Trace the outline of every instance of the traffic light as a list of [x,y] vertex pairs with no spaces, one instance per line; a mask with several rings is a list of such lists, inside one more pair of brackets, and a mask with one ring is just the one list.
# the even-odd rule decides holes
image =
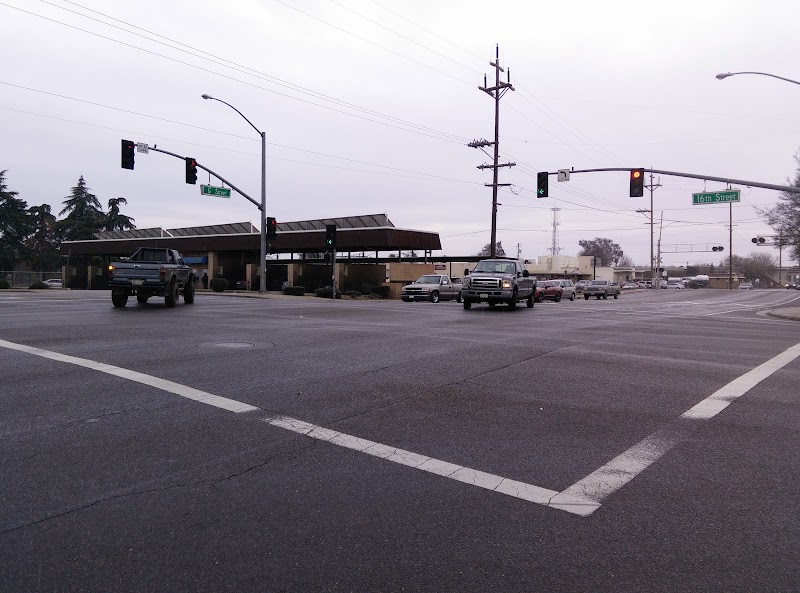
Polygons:
[[336,246],[336,234],[337,228],[335,224],[327,224],[325,231],[325,244],[326,248],[333,250]]
[[763,245],[765,242],[765,238],[760,236],[751,239],[752,242],[758,245]]
[[197,163],[195,159],[190,157],[185,157],[186,173],[186,178],[185,180],[187,184],[196,184],[197,180]]
[[724,247],[722,246],[713,246],[712,249],[712,251],[716,252],[720,252],[724,251]]
[[644,190],[644,169],[639,168],[630,170],[630,191],[629,193],[630,197],[642,197]]
[[548,197],[548,183],[549,177],[547,172],[537,172],[537,198],[543,198]]
[[121,143],[122,147],[121,156],[121,167],[127,169],[134,170],[135,150],[135,144],[131,141],[122,139]]
[[275,238],[277,230],[277,223],[275,217],[266,217],[266,238]]

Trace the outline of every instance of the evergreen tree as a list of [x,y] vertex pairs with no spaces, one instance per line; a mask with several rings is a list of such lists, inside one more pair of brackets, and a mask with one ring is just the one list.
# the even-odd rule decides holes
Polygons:
[[51,213],[51,207],[45,203],[39,206],[32,206],[27,210],[32,227],[32,233],[26,241],[28,252],[27,258],[34,270],[41,271],[52,271],[58,268],[60,257],[58,250],[59,243],[57,218]]
[[18,192],[8,190],[5,177],[6,171],[2,170],[0,174],[0,270],[13,270],[17,263],[26,253],[24,242],[31,231],[31,224],[27,214],[27,203],[23,200],[17,198]]
[[131,230],[136,228],[133,218],[121,214],[120,209],[120,204],[127,204],[127,200],[123,197],[113,198],[108,200],[108,211],[105,216],[103,230],[107,231],[122,230]]
[[71,189],[71,194],[65,198],[63,203],[64,207],[59,215],[67,213],[66,217],[59,222],[60,229],[64,240],[85,240],[92,239],[94,233],[102,230],[105,217],[97,197],[91,193],[82,175],[81,175],[76,186]]

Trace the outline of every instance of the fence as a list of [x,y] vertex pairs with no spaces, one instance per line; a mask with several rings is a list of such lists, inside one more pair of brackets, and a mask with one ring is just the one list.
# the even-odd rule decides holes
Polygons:
[[22,271],[0,271],[0,278],[4,278],[9,281],[12,288],[26,288],[38,281],[42,281],[54,278],[61,278],[60,272],[44,272]]

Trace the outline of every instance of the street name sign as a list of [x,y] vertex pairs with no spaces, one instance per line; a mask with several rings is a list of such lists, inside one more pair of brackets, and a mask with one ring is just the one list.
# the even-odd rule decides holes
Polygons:
[[693,205],[727,203],[740,202],[740,190],[726,190],[728,191],[700,193],[693,193],[692,195]]
[[206,195],[225,198],[231,198],[231,189],[227,188],[223,188],[207,185],[201,185],[201,194]]

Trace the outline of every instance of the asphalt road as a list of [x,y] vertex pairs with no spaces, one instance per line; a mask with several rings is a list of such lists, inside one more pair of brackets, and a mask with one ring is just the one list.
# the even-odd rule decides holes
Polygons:
[[106,292],[0,292],[0,592],[496,591],[553,592],[715,591],[799,591],[800,521],[797,480],[800,475],[800,323],[766,317],[766,310],[800,304],[796,291],[641,291],[615,300],[538,303],[533,309],[422,303],[272,297],[267,300],[200,294],[194,304],[168,309],[160,302],[114,309]]

